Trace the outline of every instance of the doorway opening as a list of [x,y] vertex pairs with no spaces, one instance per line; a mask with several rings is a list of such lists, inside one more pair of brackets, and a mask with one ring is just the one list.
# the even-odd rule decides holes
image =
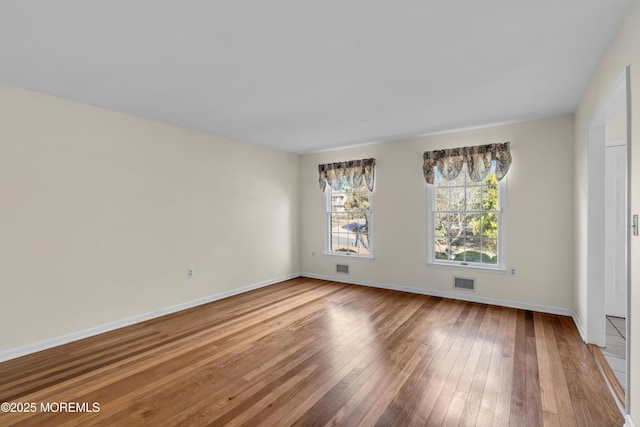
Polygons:
[[629,69],[628,66],[618,79],[603,102],[589,125],[588,134],[588,212],[587,231],[588,235],[587,298],[587,341],[598,346],[623,390],[628,382],[628,348],[626,336],[628,312],[629,264],[628,260],[629,232],[628,182],[629,172],[628,156],[629,122],[628,93]]

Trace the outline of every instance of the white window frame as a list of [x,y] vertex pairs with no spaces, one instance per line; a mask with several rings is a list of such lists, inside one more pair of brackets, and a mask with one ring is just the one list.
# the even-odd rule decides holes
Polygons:
[[[499,216],[498,225],[498,236],[497,240],[498,248],[498,263],[493,265],[469,262],[456,261],[436,259],[434,247],[435,245],[435,225],[434,227],[436,184],[427,184],[427,264],[435,266],[454,268],[475,269],[485,271],[493,271],[504,272],[507,270],[506,265],[506,219],[507,217],[506,210],[507,178],[505,175],[498,183]],[[462,173],[467,173],[466,164]]]
[[349,252],[335,251],[331,251],[331,214],[332,212],[330,208],[332,203],[331,198],[333,190],[328,184],[325,192],[324,215],[324,225],[325,246],[324,255],[366,259],[370,260],[374,258],[374,192],[370,190],[369,203],[369,222],[368,226],[369,254],[362,254]]

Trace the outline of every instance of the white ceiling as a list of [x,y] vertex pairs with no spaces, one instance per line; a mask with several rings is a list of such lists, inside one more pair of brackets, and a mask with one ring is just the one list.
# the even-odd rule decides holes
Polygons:
[[573,112],[631,0],[421,0],[325,0],[321,1],[287,0],[103,0],[0,0],[0,82],[81,102],[252,143],[298,153],[401,138],[454,129],[551,116]]

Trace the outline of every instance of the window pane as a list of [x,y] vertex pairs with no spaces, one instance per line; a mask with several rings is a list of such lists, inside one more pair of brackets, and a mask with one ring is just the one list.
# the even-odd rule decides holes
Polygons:
[[467,188],[466,196],[467,198],[467,203],[466,210],[482,210],[482,186],[471,186]]
[[356,249],[358,253],[363,254],[368,254],[369,252],[369,243],[368,234],[364,233],[356,233],[358,234],[354,234],[355,244]]
[[331,248],[332,251],[345,252],[356,252],[352,247],[351,240],[348,233],[332,233],[331,238],[332,241]]
[[438,211],[448,210],[449,202],[449,188],[436,188],[436,199],[435,210]]
[[462,261],[464,258],[464,238],[453,238],[448,240],[449,250],[449,259],[451,260]]
[[369,211],[370,209],[370,203],[371,193],[367,191],[360,193],[360,204],[361,202],[360,209],[362,211]]
[[348,250],[349,245],[345,227],[347,226],[349,219],[348,214],[344,213],[335,213],[331,215],[331,233],[330,235],[331,239],[331,243],[330,247],[332,251],[341,251]]
[[344,204],[344,209],[347,211],[368,211],[370,207],[370,195],[367,191],[366,193],[359,191],[351,191],[345,193]]
[[465,262],[472,262],[476,263],[481,261],[481,255],[480,238],[467,238],[465,244]]
[[330,231],[337,231],[333,229],[338,226],[337,220],[338,222],[338,217],[337,215],[332,213],[332,214],[329,215],[330,223]]
[[448,234],[449,224],[449,214],[434,214],[434,227],[436,236],[445,236]]
[[331,251],[365,254],[369,254],[368,214],[360,213],[348,214],[343,213],[332,215],[331,240]]
[[487,213],[482,215],[482,225],[481,229],[482,237],[489,238],[498,238],[498,219],[497,214],[493,213]]
[[466,222],[465,226],[466,236],[469,237],[479,236],[481,231],[481,214],[471,214],[466,216]]
[[497,185],[488,185],[483,187],[482,202],[482,209],[487,210],[498,210],[498,189]]
[[340,212],[344,211],[344,193],[340,192],[332,192],[331,195],[330,210],[333,212]]
[[449,239],[441,238],[436,240],[435,248],[436,259],[445,260],[457,260],[462,261],[464,254],[464,250],[463,246],[459,242],[461,241],[458,239]]
[[449,209],[458,211],[459,210],[465,210],[465,191],[464,187],[450,187],[450,194]]
[[343,194],[343,208],[345,212],[348,212],[352,210],[358,206],[357,193],[351,192],[346,192],[344,193]]
[[488,264],[497,264],[497,239],[483,239],[483,245],[482,262]]
[[465,217],[464,213],[456,213],[454,214],[449,214],[449,223],[447,235],[451,238],[458,238],[462,236],[464,229],[465,221]]
[[359,253],[368,254],[370,245],[369,244],[369,239],[368,228],[370,223],[369,220],[369,214],[363,214],[358,214],[354,216],[355,222],[359,225],[355,231],[357,245],[359,249]]
[[435,259],[442,260],[448,260],[448,254],[450,253],[447,242],[447,239],[443,238],[436,238],[435,243],[434,254],[435,252]]
[[335,233],[341,232],[345,231],[344,227],[348,224],[348,215],[344,213],[335,213],[331,215],[331,231]]

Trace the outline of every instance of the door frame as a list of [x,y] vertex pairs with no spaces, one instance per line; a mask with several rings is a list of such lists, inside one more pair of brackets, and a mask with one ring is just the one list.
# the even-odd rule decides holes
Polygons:
[[[606,140],[606,125],[621,112],[626,111],[627,183],[626,210],[627,228],[631,217],[630,206],[630,179],[631,173],[630,136],[631,116],[630,93],[630,67],[627,66],[611,88],[606,98],[602,101],[588,126],[587,139],[587,281],[587,315],[586,336],[587,342],[603,347],[606,341],[605,293],[604,276],[604,259],[605,235],[604,231],[605,215],[604,201],[605,193],[605,167],[604,163]],[[629,356],[630,272],[630,229],[626,239],[626,276],[627,296],[626,317],[627,321],[626,360],[626,376],[627,388],[629,383]],[[626,393],[626,413],[629,408],[629,393]]]

